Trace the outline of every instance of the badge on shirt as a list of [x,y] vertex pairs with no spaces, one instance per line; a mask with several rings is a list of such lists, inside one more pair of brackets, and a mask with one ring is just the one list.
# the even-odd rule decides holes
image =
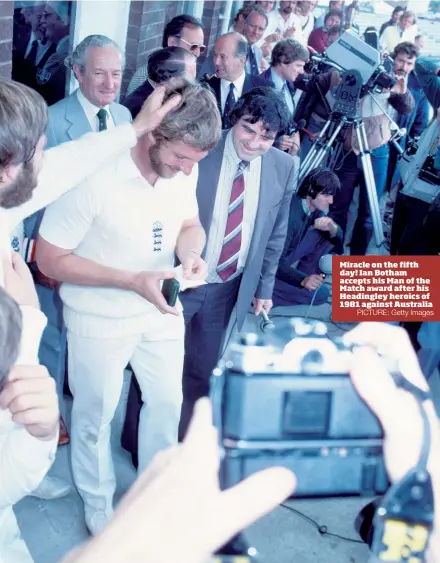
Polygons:
[[155,252],[159,252],[162,250],[163,228],[163,224],[157,221],[153,223],[152,229],[153,247],[153,251]]
[[43,85],[47,83],[50,79],[53,73],[45,71],[44,69],[40,69],[37,73],[37,82],[39,85]]

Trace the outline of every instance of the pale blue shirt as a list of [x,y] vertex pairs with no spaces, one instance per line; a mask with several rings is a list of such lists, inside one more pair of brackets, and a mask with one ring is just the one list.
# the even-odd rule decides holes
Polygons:
[[287,81],[283,80],[271,67],[271,79],[274,84],[276,90],[280,91],[283,95],[290,113],[293,114],[295,109],[291,94],[288,87]]

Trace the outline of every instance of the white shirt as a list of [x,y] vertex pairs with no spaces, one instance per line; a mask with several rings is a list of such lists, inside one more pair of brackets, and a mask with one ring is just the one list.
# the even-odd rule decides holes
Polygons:
[[[216,271],[222,248],[228,215],[228,211],[233,181],[239,164],[241,160],[238,156],[234,147],[231,130],[227,136],[218,183],[214,208],[207,242],[205,259],[208,264],[208,273],[207,282],[212,283],[222,283],[222,280]],[[258,206],[260,188],[261,168],[261,157],[252,160],[244,172],[245,193],[244,202],[241,246],[238,263],[237,275],[243,271],[249,252]]]
[[315,23],[315,19],[312,13],[310,13],[306,16],[304,16],[300,14],[298,15],[297,16],[301,24],[302,31],[302,35],[305,42],[307,42],[310,34],[313,31]]
[[[99,132],[99,118],[97,117],[97,113],[101,108],[91,103],[83,94],[79,88],[77,91],[77,97],[79,102],[82,107],[89,122],[93,132]],[[107,130],[115,127],[114,121],[110,112],[110,106],[106,105],[101,109],[105,109],[107,112]]]
[[[132,160],[129,151],[61,198],[46,210],[40,229],[40,235],[51,244],[64,249],[73,250],[75,255],[88,259],[105,266],[131,272],[173,270],[176,244],[184,221],[199,216],[196,195],[198,167],[194,166],[192,173],[186,177],[182,171],[170,179],[159,178],[153,187],[148,183]],[[64,320],[69,330],[86,337],[114,338],[145,332],[159,313],[154,305],[136,293],[113,287],[93,287],[63,283],[60,290],[60,295],[64,304]]]
[[[133,127],[129,124],[124,124],[112,131],[89,134],[78,140],[55,147],[45,152],[43,168],[39,176],[38,185],[30,201],[14,209],[0,209],[0,248],[9,254],[11,248],[10,241],[11,233],[23,219],[55,200],[63,193],[72,188],[87,176],[123,150],[127,150],[136,144],[136,137]],[[51,441],[45,442],[32,437],[23,426],[13,422],[9,411],[0,410],[0,561],[4,563],[18,563],[17,554],[25,553],[26,549],[19,535],[16,520],[12,506],[40,484],[53,462],[59,437]],[[38,350],[41,337],[46,321],[44,314],[35,308],[25,306],[21,307],[23,318],[23,328],[20,354],[17,364],[38,365]],[[3,285],[3,272],[0,266],[0,281]]]
[[[223,115],[226,102],[230,89],[231,81],[222,78],[220,82],[221,88],[221,105],[222,115]],[[245,78],[245,72],[243,72],[242,75],[233,82],[234,86],[234,94],[236,102],[241,96],[243,89]]]
[[34,41],[37,40],[38,44],[37,49],[37,53],[35,62],[38,64],[52,44],[49,40],[43,45],[40,40],[37,39],[35,34],[36,33],[32,32],[25,53],[25,58],[28,57],[31,51],[32,47]]
[[380,37],[380,46],[384,49],[389,53],[392,53],[395,47],[400,43],[406,41],[414,43],[416,35],[418,34],[418,29],[417,25],[413,25],[404,31],[403,32],[399,25],[397,26],[388,26],[384,31]]
[[301,22],[297,15],[292,12],[289,16],[287,20],[284,20],[279,11],[280,10],[274,10],[268,14],[268,26],[266,29],[264,36],[265,37],[275,33],[283,35],[289,27],[295,27],[295,32],[292,38],[304,44],[305,43],[302,32],[302,27]]

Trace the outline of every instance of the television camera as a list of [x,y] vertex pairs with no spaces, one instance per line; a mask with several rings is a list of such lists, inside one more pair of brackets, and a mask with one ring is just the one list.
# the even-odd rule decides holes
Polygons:
[[[390,123],[390,130],[394,132],[391,141],[400,154],[402,150],[397,140],[407,132],[399,129],[398,125],[391,119],[374,94],[392,88],[397,81],[393,73],[393,60],[387,55],[382,53],[364,41],[354,32],[347,30],[321,55],[312,54],[312,67],[316,76],[324,67],[337,69],[340,73],[340,83],[333,91],[334,103],[328,119],[304,160],[302,161],[298,179],[300,183],[311,170],[320,166],[335,145],[344,143],[340,131],[353,125],[359,150],[359,154],[365,179],[376,244],[380,248],[384,241],[384,236],[378,199],[367,136],[363,119],[366,115],[361,116],[361,100],[367,96],[371,99],[372,114],[385,115]],[[301,118],[301,103],[296,116],[297,121]],[[374,103],[378,110],[372,108]],[[318,92],[323,96],[318,87]]]

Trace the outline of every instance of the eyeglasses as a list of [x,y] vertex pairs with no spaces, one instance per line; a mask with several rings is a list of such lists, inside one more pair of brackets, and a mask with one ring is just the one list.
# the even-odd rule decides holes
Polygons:
[[203,54],[206,49],[206,47],[205,45],[195,44],[197,43],[192,44],[180,37],[178,37],[179,40],[183,42],[189,46],[189,50],[193,53],[199,49],[201,55],[202,54]]

